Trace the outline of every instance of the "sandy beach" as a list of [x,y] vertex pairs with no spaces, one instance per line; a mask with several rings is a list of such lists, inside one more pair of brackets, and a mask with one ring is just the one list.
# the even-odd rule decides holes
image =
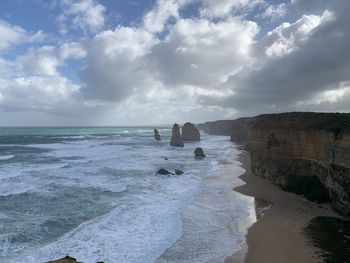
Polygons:
[[313,217],[320,216],[331,216],[340,217],[327,205],[321,205],[309,201],[295,194],[283,191],[278,187],[263,179],[252,174],[250,167],[250,156],[248,152],[242,152],[240,159],[242,166],[247,172],[241,178],[246,184],[234,189],[242,194],[268,200],[273,203],[273,207],[266,213],[262,219],[258,221],[248,230],[247,236],[247,245],[240,251],[226,259],[225,263],[234,263],[241,262],[243,257],[245,263],[306,263],[320,262],[317,252],[307,240],[301,231]]

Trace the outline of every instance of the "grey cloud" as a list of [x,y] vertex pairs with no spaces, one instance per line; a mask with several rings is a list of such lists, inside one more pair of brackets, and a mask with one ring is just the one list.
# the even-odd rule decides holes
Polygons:
[[154,66],[159,78],[166,86],[170,87],[180,85],[191,85],[206,88],[219,88],[223,79],[251,61],[251,56],[250,51],[253,44],[253,39],[258,30],[258,26],[254,23],[249,21],[237,19],[231,19],[221,22],[215,23],[202,19],[194,19],[192,20],[179,20],[172,30],[167,39],[153,48],[150,58]]
[[294,8],[297,12],[306,13],[304,12],[309,13],[318,12],[324,9],[324,7],[328,4],[332,2],[332,0],[292,0],[291,3]]
[[[261,69],[248,71],[231,78],[229,82],[234,89],[235,95],[222,99],[211,97],[202,97],[200,102],[208,104],[217,104],[242,110],[257,113],[270,111],[299,110],[298,102],[310,101],[310,105],[313,98],[328,90],[335,90],[339,87],[341,83],[350,80],[350,18],[347,13],[350,8],[350,1],[337,1],[333,9],[335,19],[324,23],[317,27],[306,40],[299,45],[298,49],[287,55],[278,58],[268,59]],[[262,46],[258,51],[263,52]],[[346,109],[350,109],[350,105]]]

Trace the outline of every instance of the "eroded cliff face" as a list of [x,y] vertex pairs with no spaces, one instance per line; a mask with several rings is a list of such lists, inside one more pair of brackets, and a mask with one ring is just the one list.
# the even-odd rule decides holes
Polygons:
[[[284,114],[275,114],[258,116],[250,129],[248,139],[251,154],[252,166],[252,171],[257,175],[265,178],[282,187],[290,187],[296,179],[312,177],[318,178],[328,193],[329,197],[334,208],[345,215],[350,216],[350,114],[293,113],[288,113]],[[310,195],[315,195],[314,189],[310,189]],[[297,187],[304,187],[303,183]]]
[[240,144],[246,144],[248,137],[247,135],[251,125],[254,123],[254,118],[240,118],[235,120],[222,120],[211,122],[207,122],[203,124],[198,124],[197,127],[207,133],[213,135],[223,135],[231,137],[231,141]]

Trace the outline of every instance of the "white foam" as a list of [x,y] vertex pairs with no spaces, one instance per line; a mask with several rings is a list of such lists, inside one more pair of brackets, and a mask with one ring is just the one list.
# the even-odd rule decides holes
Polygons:
[[85,263],[95,262],[99,260],[116,263],[120,262],[137,263],[141,262],[148,263],[154,262],[157,258],[181,236],[181,212],[191,201],[200,188],[200,182],[194,178],[177,177],[173,178],[160,179],[157,192],[149,190],[135,196],[130,196],[123,201],[123,204],[106,215],[85,223],[61,238],[56,242],[52,243],[26,255],[22,255],[10,262],[42,262],[61,257],[67,254],[72,255]]
[[[175,248],[174,244],[182,238],[182,221],[186,219],[198,221],[198,229],[193,225],[192,230],[202,231],[207,228],[225,225],[220,231],[220,236],[208,235],[206,243],[211,238],[224,243],[205,254],[202,258],[211,259],[227,256],[241,245],[243,238],[239,233],[232,235],[232,229],[228,224],[229,220],[245,217],[247,202],[236,196],[228,198],[216,194],[224,189],[231,192],[232,185],[225,182],[211,183],[209,188],[203,188],[203,183],[209,172],[220,171],[223,162],[235,166],[233,174],[237,177],[243,171],[231,157],[238,153],[226,137],[204,135],[201,142],[187,143],[184,148],[174,148],[163,142],[152,145],[154,138],[129,136],[94,138],[88,140],[72,141],[62,143],[29,145],[31,147],[46,148],[52,150],[39,155],[44,158],[54,157],[63,160],[57,164],[29,164],[24,167],[17,164],[5,164],[2,170],[13,176],[0,175],[0,195],[14,194],[27,191],[37,192],[43,194],[53,184],[63,187],[94,187],[114,192],[123,192],[121,204],[107,214],[84,223],[72,231],[62,236],[57,240],[31,251],[23,251],[22,255],[5,262],[43,262],[62,257],[69,254],[86,263],[102,260],[106,262],[154,262],[169,248]],[[154,176],[154,172],[161,167],[171,170],[177,168],[184,169],[185,174],[177,177]],[[193,151],[195,147],[203,147],[208,158],[199,161],[194,158]],[[192,242],[196,241],[196,233],[190,231],[186,224],[186,234],[193,233]],[[190,205],[203,189],[203,194],[196,201],[194,206]],[[230,207],[217,206],[225,203]]]
[[0,156],[0,160],[8,160],[13,158],[14,157],[16,156],[14,155],[3,155],[5,156]]

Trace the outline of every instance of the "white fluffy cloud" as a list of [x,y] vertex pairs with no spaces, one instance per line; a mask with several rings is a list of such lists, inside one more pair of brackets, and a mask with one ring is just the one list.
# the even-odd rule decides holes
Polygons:
[[170,32],[166,40],[154,47],[151,58],[156,67],[160,80],[165,83],[165,86],[188,85],[211,88],[220,88],[220,84],[225,81],[228,76],[238,71],[245,65],[251,61],[251,48],[254,43],[254,38],[259,29],[256,23],[236,18],[231,18],[217,23],[204,19],[180,19],[174,26]]
[[278,57],[286,55],[296,50],[303,42],[308,40],[308,38],[318,26],[334,19],[332,13],[326,10],[321,16],[313,15],[305,15],[300,19],[293,23],[289,23],[285,22],[268,33],[263,43],[266,46],[265,51],[266,55],[270,57]]
[[265,2],[262,0],[233,0],[235,1],[229,0],[201,0],[203,6],[201,10],[201,15],[204,17],[210,17],[208,18],[217,17],[221,17],[229,15],[232,12],[241,12],[245,10],[248,10],[260,4],[262,4]]
[[[82,90],[85,97],[117,102],[132,96],[143,96],[150,98],[149,94],[157,90],[157,95],[153,96],[166,99],[169,94],[172,99],[177,99],[204,93],[217,92],[217,89],[222,89],[221,84],[225,82],[228,76],[238,71],[245,65],[252,63],[251,50],[254,43],[254,38],[259,29],[256,23],[236,18],[232,18],[216,23],[203,19],[179,19],[171,28],[169,34],[165,40],[161,40],[151,33],[141,28],[119,27],[114,30],[106,31],[99,34],[88,44],[86,67],[79,72],[79,76],[85,85]],[[179,90],[187,90],[187,92],[179,92]],[[160,92],[165,89],[170,92]],[[179,96],[174,98],[174,93]]]
[[114,30],[105,31],[95,36],[93,40],[87,46],[87,51],[86,66],[79,73],[79,77],[84,83],[83,93],[89,98],[94,98],[108,101],[112,100],[117,102],[154,84],[153,80],[146,62],[145,57],[149,55],[151,47],[155,45],[158,41],[152,34],[142,29],[127,27],[118,27]]
[[0,51],[7,49],[14,46],[15,45],[32,42],[39,41],[43,40],[45,36],[43,32],[39,31],[35,33],[31,33],[18,26],[7,23],[7,22],[0,19]]
[[65,63],[66,60],[73,59],[80,59],[86,57],[86,51],[82,44],[75,42],[69,42],[64,44],[59,47],[51,46],[43,46],[39,48],[33,49],[29,49],[26,54],[18,57],[17,62],[19,69],[23,72],[28,74],[58,76],[57,68]]
[[104,26],[105,20],[105,7],[94,0],[77,0],[79,1],[71,0],[63,0],[58,2],[60,3],[62,9],[62,13],[57,19],[60,26],[60,30],[63,34],[67,33],[70,29],[77,30],[81,30],[87,33],[95,33],[99,31]]
[[1,108],[11,111],[41,111],[50,112],[55,111],[59,112],[59,108],[63,106],[71,98],[74,93],[78,92],[79,86],[75,85],[65,78],[57,76],[38,77],[32,76],[30,77],[21,77],[10,79],[0,79],[0,91],[2,99],[0,103]]
[[273,5],[268,5],[268,6],[265,10],[261,15],[262,18],[268,18],[273,20],[279,18],[283,17],[286,13],[287,11],[286,4],[282,3],[283,4]]
[[166,23],[171,17],[175,18],[179,18],[179,9],[184,5],[190,2],[190,0],[158,0],[155,7],[147,13],[145,15],[143,19],[143,25],[145,29],[146,30],[150,32],[159,32],[163,31]]
[[[30,48],[12,60],[0,58],[0,109],[11,111],[32,111],[51,114],[65,114],[72,111],[81,120],[90,118],[94,124],[102,124],[105,119],[112,119],[125,124],[146,124],[150,115],[153,122],[162,123],[186,119],[193,121],[199,121],[276,111],[297,110],[347,110],[350,97],[349,33],[350,21],[346,12],[350,7],[347,1],[337,0],[330,6],[323,4],[322,12],[293,13],[298,19],[289,18],[287,13],[294,8],[299,10],[316,9],[303,0],[294,0],[289,4],[271,4],[265,0],[217,0],[160,0],[137,22],[104,30],[106,9],[96,0],[79,1],[65,0],[58,3],[60,7],[65,7],[59,19],[63,33],[69,30],[81,30],[86,33],[83,39],[76,39],[74,43],[67,40]],[[14,45],[40,38],[40,34],[29,33],[22,28],[0,21],[0,50],[6,50]],[[78,79],[71,80],[63,73],[70,60],[79,60],[81,67],[76,73]],[[197,17],[183,17],[182,12],[190,3],[192,8],[199,8]]]
[[44,46],[37,48],[31,48],[24,54],[16,58],[16,60],[7,60],[0,57],[0,109],[7,112],[29,112],[31,111],[56,114],[68,110],[67,105],[75,105],[79,103],[79,96],[80,86],[60,74],[58,70],[58,66],[63,66],[67,60],[81,58],[85,55],[83,47],[79,43],[71,42],[62,45],[58,47],[52,46]]

